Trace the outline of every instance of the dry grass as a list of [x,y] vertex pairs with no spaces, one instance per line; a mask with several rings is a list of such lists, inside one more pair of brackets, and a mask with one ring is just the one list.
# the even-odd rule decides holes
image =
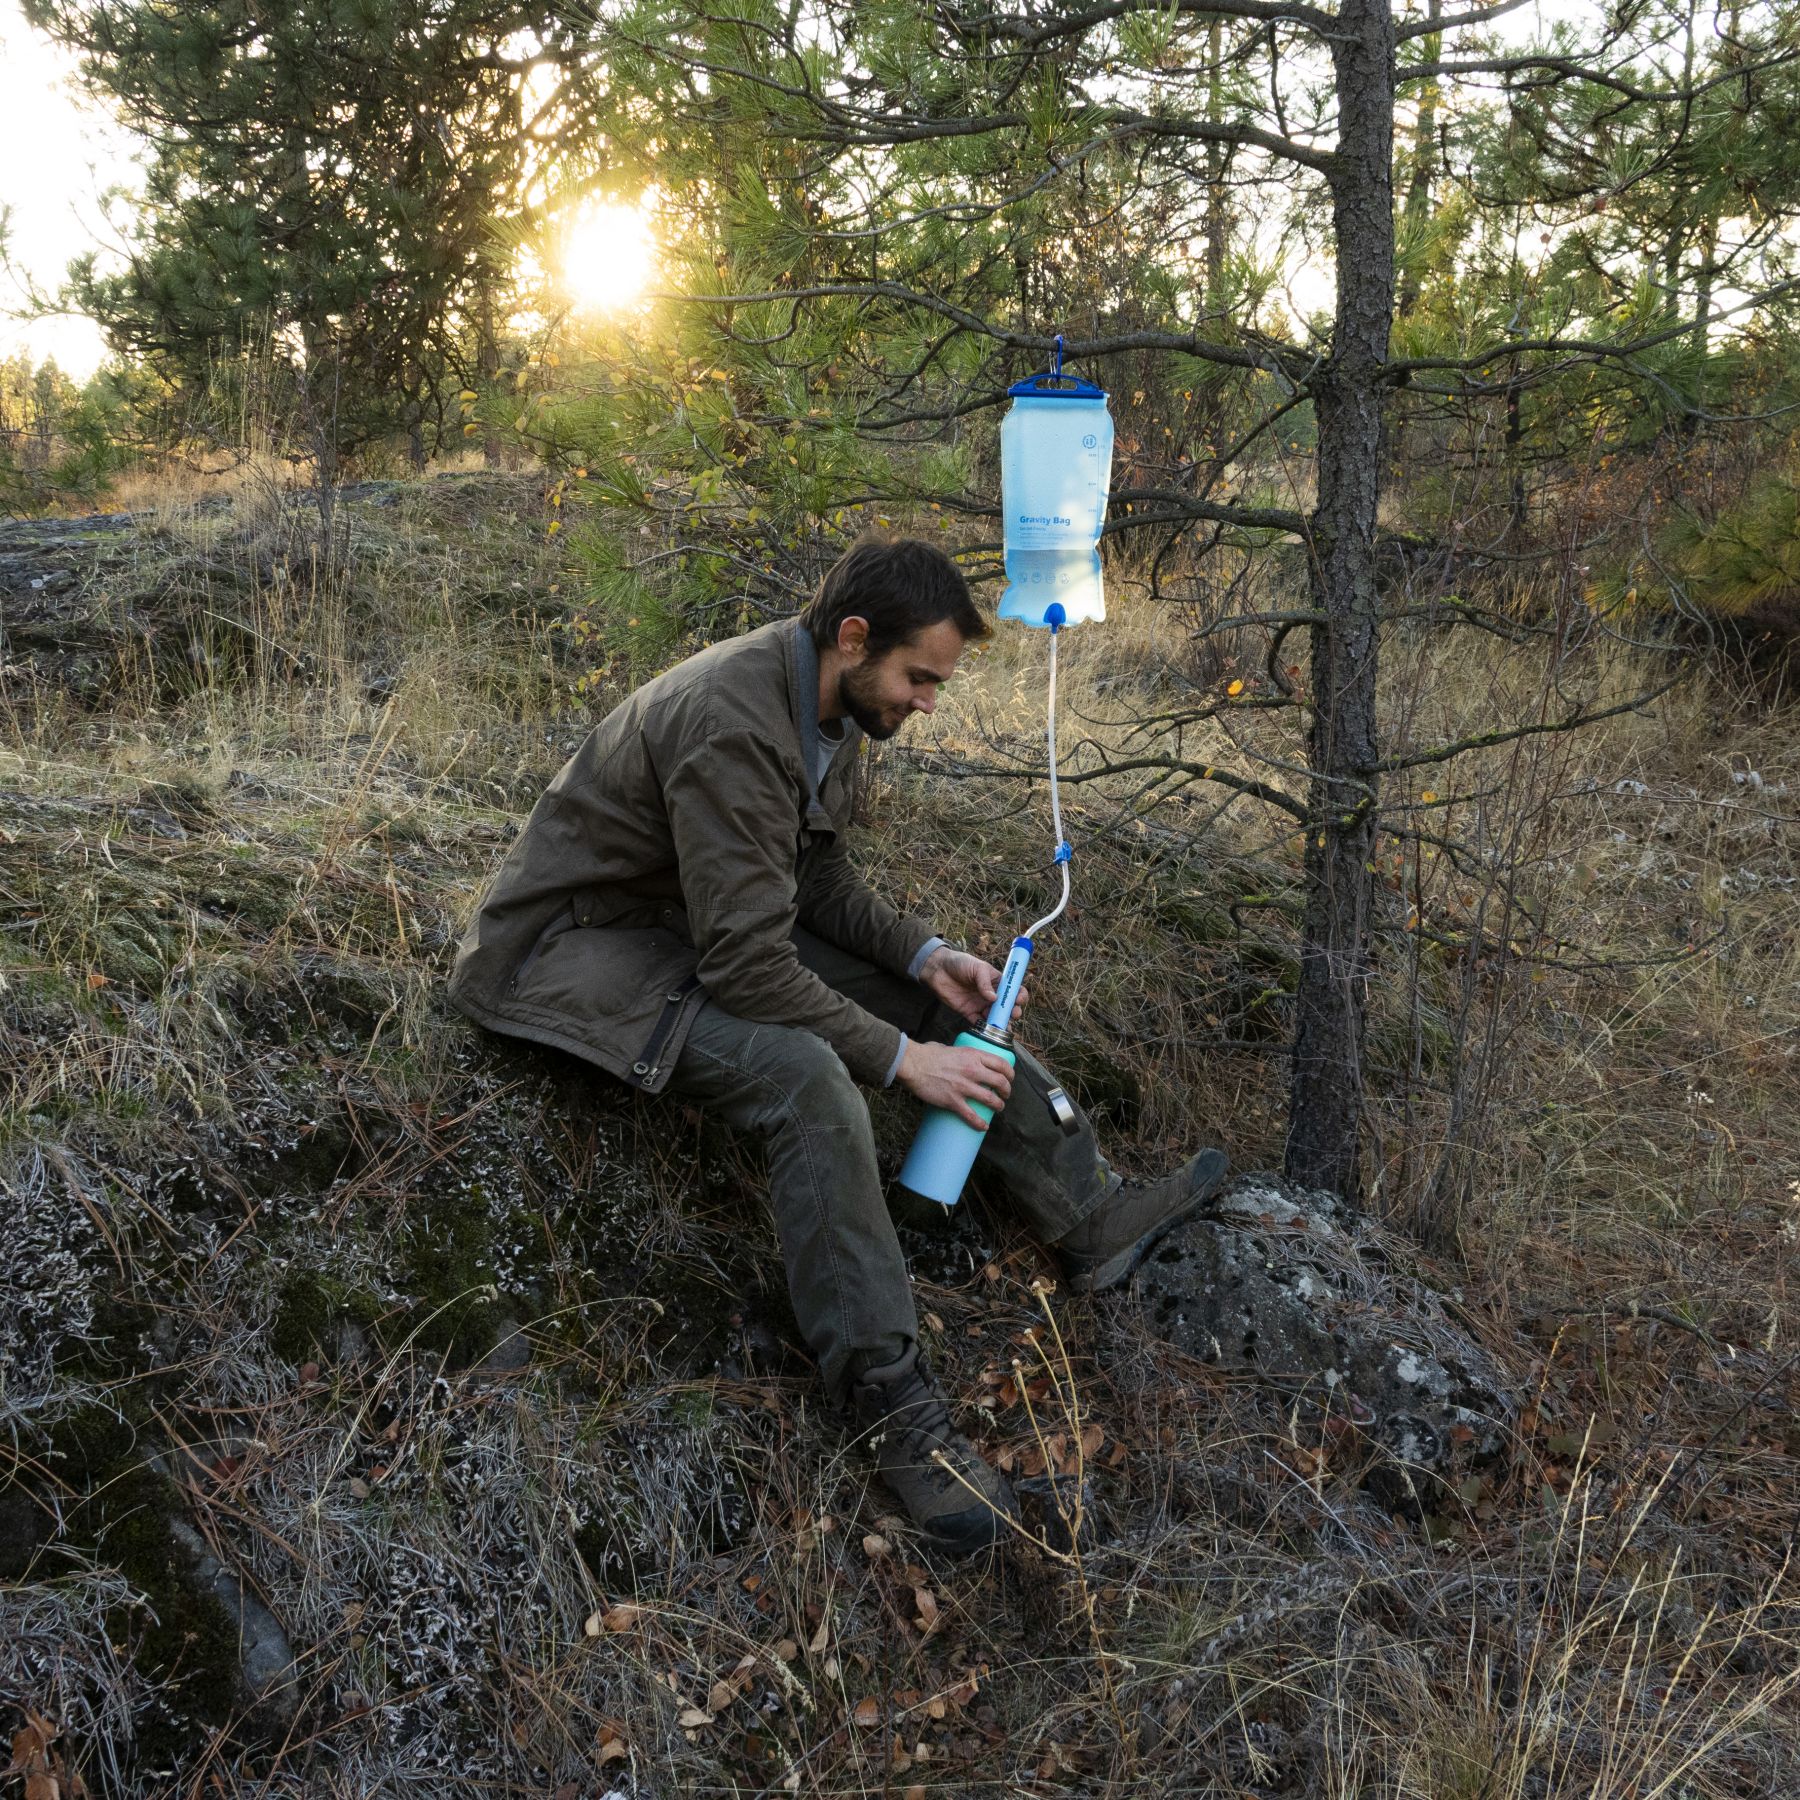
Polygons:
[[[84,702],[14,676],[0,745],[0,887],[7,899],[0,1139],[8,1204],[0,1355],[0,1700],[60,1718],[63,1750],[97,1793],[1098,1794],[1751,1797],[1800,1788],[1800,1619],[1792,1576],[1797,984],[1789,817],[1800,779],[1792,722],[1698,682],[1645,711],[1395,780],[1395,822],[1472,846],[1473,863],[1403,837],[1385,869],[1371,1105],[1380,1205],[1447,1228],[1441,1280],[1526,1383],[1512,1452],[1420,1510],[1384,1503],[1379,1450],[1256,1383],[1171,1355],[1128,1306],[1046,1296],[1038,1247],[976,1211],[908,1232],[934,1357],[998,1454],[1089,1479],[1095,1532],[1076,1560],[1020,1542],[993,1569],[935,1565],[911,1541],[819,1405],[787,1311],[752,1157],[673,1105],[628,1105],[575,1068],[478,1042],[438,998],[448,946],[494,856],[584,724],[556,624],[559,576],[526,487],[500,480],[353,503],[347,561],[295,578],[302,527],[272,499],[219,515],[170,505],[83,601],[104,681]],[[1297,854],[1286,817],[1200,782],[1146,814],[1126,776],[1069,789],[1078,903],[1038,960],[1032,1030],[1134,1168],[1213,1139],[1249,1166],[1279,1158]],[[879,881],[992,948],[1047,904],[1048,810],[1039,781],[1042,638],[1003,631],[952,688],[931,729],[875,762],[863,850]],[[1427,745],[1567,695],[1634,692],[1643,654],[1601,642],[1566,655],[1440,630],[1390,644],[1392,741]],[[1064,741],[1117,749],[1147,705],[1218,703],[1233,671],[1123,587],[1109,626],[1066,636]],[[169,1550],[171,1513],[279,1619],[295,1661],[292,1706],[254,1708],[232,1690],[236,1631],[195,1597],[194,1553]],[[1186,729],[1187,754],[1265,776],[1294,760],[1285,716],[1225,705]],[[157,655],[218,613],[201,655]]]

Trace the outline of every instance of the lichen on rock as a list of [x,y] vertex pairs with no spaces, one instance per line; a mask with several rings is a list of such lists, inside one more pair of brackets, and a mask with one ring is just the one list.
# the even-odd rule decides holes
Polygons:
[[1222,1366],[1255,1371],[1304,1401],[1364,1423],[1401,1464],[1431,1470],[1500,1453],[1516,1410],[1506,1376],[1489,1354],[1449,1318],[1443,1296],[1413,1271],[1413,1258],[1395,1237],[1330,1194],[1295,1186],[1272,1174],[1241,1178],[1201,1215],[1168,1236],[1143,1266],[1135,1286],[1153,1332],[1187,1353]]

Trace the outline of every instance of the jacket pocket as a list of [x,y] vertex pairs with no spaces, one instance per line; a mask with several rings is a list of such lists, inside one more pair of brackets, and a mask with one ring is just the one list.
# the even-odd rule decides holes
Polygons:
[[540,934],[530,950],[515,970],[509,984],[509,991],[516,996],[521,982],[546,948],[559,937],[576,926],[577,921],[572,906],[557,915]]

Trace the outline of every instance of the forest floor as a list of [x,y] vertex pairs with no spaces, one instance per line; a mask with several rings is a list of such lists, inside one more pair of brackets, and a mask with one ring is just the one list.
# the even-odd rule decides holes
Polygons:
[[[949,1564],[921,1551],[824,1408],[787,1308],[755,1155],[671,1101],[642,1102],[574,1063],[486,1039],[443,1005],[449,953],[490,868],[609,690],[578,694],[577,564],[532,478],[475,476],[357,489],[340,503],[341,564],[320,565],[314,516],[292,495],[163,506],[128,519],[0,527],[0,1721],[13,1749],[0,1794],[862,1795],[1773,1796],[1800,1792],[1800,1594],[1791,1565],[1800,1497],[1800,939],[1795,902],[1800,720],[1705,673],[1582,734],[1513,741],[1451,781],[1431,764],[1403,776],[1416,828],[1384,866],[1369,1071],[1373,1205],[1515,1388],[1504,1452],[1426,1481],[1346,1421],[1298,1404],[1280,1369],[1215,1367],[1162,1344],[1133,1296],[1066,1297],[1040,1247],[977,1203],[903,1222],[934,1359],[979,1437],[1022,1476],[1080,1469],[1094,1513],[1078,1553],[1020,1539],[990,1565]],[[1133,1173],[1218,1141],[1242,1169],[1279,1165],[1298,849],[1290,821],[1200,783],[1159,804],[1116,781],[1070,787],[1078,904],[1035,973],[1032,1035]],[[1050,830],[1040,785],[998,775],[1041,768],[1042,682],[1033,647],[1002,636],[870,770],[859,849],[876,883],[990,953],[1036,910]],[[1413,745],[1524,716],[1550,686],[1629,694],[1649,654],[1424,631],[1390,646],[1386,731]],[[1115,622],[1069,646],[1064,742],[1126,743],[1135,719],[1254,676],[1255,658],[1195,664],[1184,623],[1135,611],[1122,593]],[[1291,754],[1248,709],[1194,726],[1221,762]],[[874,1100],[887,1151],[905,1140],[904,1104]]]

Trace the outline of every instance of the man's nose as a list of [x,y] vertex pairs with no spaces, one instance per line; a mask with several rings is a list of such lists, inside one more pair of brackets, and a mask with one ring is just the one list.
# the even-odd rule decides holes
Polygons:
[[914,710],[922,712],[927,715],[931,715],[935,711],[936,698],[934,694],[927,693],[920,695],[915,695],[911,703]]

